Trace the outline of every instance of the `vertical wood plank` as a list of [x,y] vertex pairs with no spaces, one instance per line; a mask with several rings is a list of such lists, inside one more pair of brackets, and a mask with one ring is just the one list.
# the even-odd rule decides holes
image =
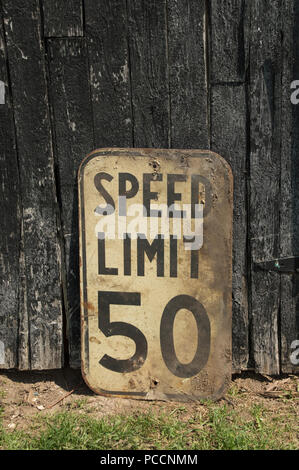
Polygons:
[[279,244],[280,170],[281,74],[281,16],[280,1],[258,0],[251,0],[250,64],[250,113],[251,117],[250,166],[251,175],[250,186],[250,217],[251,221],[250,230],[252,259],[253,265],[252,274],[252,293],[251,306],[252,310],[251,327],[251,334],[255,371],[270,374],[279,374],[279,340],[278,336],[279,322],[280,288],[280,275],[274,272],[261,271],[256,267],[256,263],[277,258],[279,254]]
[[82,0],[42,0],[44,24],[44,37],[58,37],[79,36],[83,36],[83,21]]
[[210,7],[211,43],[212,47],[210,51],[210,75],[212,83],[221,82],[237,82],[244,81],[245,76],[244,21],[246,17],[245,12],[245,0],[210,0]]
[[126,0],[116,0],[112,2],[101,0],[95,2],[91,0],[85,0],[85,31],[88,48],[88,53],[90,72],[90,80],[94,125],[95,147],[132,147],[132,123],[130,91],[129,62],[127,31]]
[[246,37],[249,21],[249,10],[242,1],[229,0],[224,2],[223,0],[217,1],[212,0],[210,4],[209,17],[209,60],[211,99],[211,149],[223,156],[231,165],[234,177],[233,269],[233,340],[232,348],[233,356],[233,369],[236,371],[247,370],[249,358],[249,342],[248,285],[247,242],[248,232],[247,228],[248,220],[247,188],[248,144],[248,114],[247,93],[245,81],[248,54]]
[[248,289],[247,266],[247,194],[246,181],[247,159],[247,117],[245,85],[234,85],[236,86],[226,85],[213,86],[211,90],[211,149],[225,158],[231,166],[234,177],[234,196],[233,261],[233,338],[232,350],[233,354],[233,367],[234,371],[247,370],[249,355],[249,345],[248,330],[249,326],[248,315]]
[[248,57],[247,38],[250,19],[250,11],[243,1],[230,0],[226,2],[212,0],[210,4],[209,17],[209,61],[211,96],[211,149],[223,156],[231,165],[234,177],[233,276],[233,368],[236,372],[247,369],[249,358],[249,337],[248,298],[249,288],[247,256],[248,216],[247,212],[248,144],[248,117],[247,90],[245,82]]
[[[283,0],[282,12],[283,22],[282,90],[282,114],[283,118],[281,122],[281,172],[280,223],[280,257],[299,256],[299,165],[298,161],[299,151],[299,105],[292,104],[291,99],[291,83],[295,80],[299,80],[299,3],[295,0]],[[281,347],[281,370],[285,373],[299,373],[299,365],[291,360],[293,342],[299,339],[299,274],[294,275],[282,274],[281,279],[280,341]]]
[[155,147],[168,148],[169,144],[169,91],[167,57],[167,47],[166,0],[130,0],[126,3],[128,8],[129,30],[130,65],[134,124],[134,147]]
[[62,228],[64,240],[67,293],[66,313],[67,319],[67,334],[69,346],[69,361],[72,368],[80,367],[80,303],[78,225],[78,208],[77,175],[78,169],[83,157],[93,150],[93,128],[89,81],[89,75],[86,46],[84,39],[53,39],[48,41],[48,55],[50,74],[50,97],[53,114],[55,134],[55,147],[59,186],[59,196],[61,207]]
[[56,196],[53,169],[53,159],[44,58],[44,50],[41,39],[41,23],[39,2],[35,0],[17,0],[13,2],[3,0],[5,31],[6,35],[9,66],[11,75],[20,172],[20,183],[23,211],[24,272],[25,278],[25,301],[24,310],[28,315],[28,327],[29,335],[28,344],[21,360],[22,367],[34,369],[48,369],[61,367],[63,362],[62,314],[61,297],[60,258],[56,219],[57,211]]
[[207,68],[205,59],[206,49],[205,39],[206,5],[205,0],[185,0],[181,1],[173,0],[167,2],[168,8],[168,49],[171,126],[171,147],[176,148],[209,148],[208,127],[207,88]]
[[1,4],[0,7],[0,78],[4,85],[3,101],[0,106],[0,205],[2,214],[0,228],[0,340],[1,344],[0,368],[18,368],[19,298],[19,287],[20,283],[19,270],[21,226],[20,215],[19,178],[12,105],[9,86],[9,79],[7,67],[7,58]]

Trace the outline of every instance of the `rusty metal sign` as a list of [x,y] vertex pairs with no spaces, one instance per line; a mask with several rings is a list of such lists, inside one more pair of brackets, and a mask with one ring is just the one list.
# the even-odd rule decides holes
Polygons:
[[99,394],[150,399],[196,400],[206,398],[217,398],[224,393],[231,376],[232,208],[233,203],[232,176],[230,168],[222,157],[209,151],[187,150],[119,149],[98,149],[85,158],[79,170],[80,247],[82,352],[82,374],[89,387]]

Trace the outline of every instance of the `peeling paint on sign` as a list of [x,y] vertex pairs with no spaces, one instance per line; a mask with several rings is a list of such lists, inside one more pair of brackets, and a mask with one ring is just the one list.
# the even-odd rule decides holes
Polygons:
[[219,156],[209,151],[185,150],[123,149],[101,149],[94,152],[83,161],[79,173],[82,358],[82,374],[88,385],[98,394],[124,396],[153,400],[196,400],[204,398],[217,398],[223,394],[231,378],[231,289],[232,267],[232,175],[228,164]]

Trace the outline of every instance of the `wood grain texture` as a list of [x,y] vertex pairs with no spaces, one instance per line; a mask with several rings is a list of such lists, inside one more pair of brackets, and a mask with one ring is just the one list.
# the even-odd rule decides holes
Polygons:
[[5,102],[0,105],[0,202],[1,209],[0,242],[0,339],[3,344],[4,357],[0,357],[0,368],[18,368],[19,318],[19,293],[20,287],[19,268],[21,229],[20,210],[19,177],[12,104],[9,87],[9,77],[7,67],[7,58],[1,4],[0,6],[0,77],[5,86]]
[[212,87],[211,94],[211,149],[225,158],[231,166],[234,177],[234,213],[233,246],[233,370],[238,371],[247,370],[249,355],[249,343],[248,332],[249,328],[248,311],[248,289],[247,266],[247,208],[246,204],[247,196],[246,180],[247,160],[247,137],[246,106],[246,94],[244,85],[219,85]]
[[[281,133],[281,178],[280,189],[281,193],[280,202],[280,257],[299,256],[299,166],[298,162],[299,142],[299,106],[291,103],[290,96],[294,90],[290,88],[292,82],[299,79],[299,2],[292,0],[283,0],[282,14],[283,18],[282,86],[282,110]],[[293,342],[299,339],[299,279],[298,275],[281,274],[281,281],[280,341],[281,351],[281,370],[285,373],[298,373],[299,365],[291,362],[292,346]]]
[[[280,190],[280,151],[281,93],[281,20],[280,1],[254,0],[250,3],[251,7],[250,56],[250,113],[251,119],[250,126],[251,132],[250,143],[250,230],[252,262],[256,263],[276,258],[279,254],[279,242],[280,228],[279,224]],[[280,288],[280,275],[272,272],[263,271],[253,268],[252,273],[251,323],[252,357],[256,371],[269,374],[279,374],[279,339],[278,335],[279,323]]]
[[101,0],[95,2],[91,0],[85,0],[85,31],[88,48],[88,56],[90,71],[90,80],[95,138],[95,148],[116,146],[123,147],[132,146],[132,118],[130,92],[129,59],[127,32],[126,0],[116,0],[112,2]]
[[87,51],[84,39],[52,39],[48,41],[48,55],[50,74],[50,95],[53,114],[55,134],[55,148],[59,188],[58,187],[64,242],[66,278],[67,292],[66,312],[67,322],[67,334],[69,346],[69,359],[71,367],[80,367],[80,307],[79,274],[78,214],[77,172],[80,164],[85,155],[92,151],[94,147],[93,140],[93,128],[90,93]]
[[42,0],[44,25],[44,33],[45,37],[56,37],[83,36],[83,13],[82,0]]
[[244,32],[244,23],[246,20],[246,4],[245,0],[210,0],[210,39],[211,43],[210,54],[210,77],[212,83],[223,82],[241,82],[245,80],[245,52],[244,43],[246,39]]
[[207,66],[205,59],[206,49],[205,25],[206,19],[205,0],[186,0],[180,1],[174,0],[167,3],[168,7],[167,15],[168,43],[169,83],[171,120],[170,140],[172,148],[209,148],[208,127]]
[[248,274],[247,226],[248,222],[247,192],[248,166],[247,158],[248,150],[248,113],[247,94],[245,82],[248,63],[248,44],[249,10],[244,1],[224,0],[216,1],[212,0],[209,4],[209,72],[211,95],[211,149],[223,156],[231,165],[234,177],[234,204],[233,257],[233,369],[236,371],[247,370],[249,358],[249,351]]
[[134,147],[152,147],[169,148],[169,143],[170,119],[167,55],[166,0],[129,0],[127,4],[128,10],[129,34],[130,69],[134,123],[133,121]]
[[23,223],[24,271],[25,286],[24,291],[25,302],[19,313],[28,317],[28,344],[24,346],[19,362],[19,368],[43,369],[60,368],[63,363],[62,314],[61,299],[60,256],[57,234],[57,208],[53,168],[53,157],[49,115],[43,45],[41,39],[41,24],[39,2],[35,0],[17,0],[13,2],[4,0],[3,5],[9,67],[11,76],[18,150]]

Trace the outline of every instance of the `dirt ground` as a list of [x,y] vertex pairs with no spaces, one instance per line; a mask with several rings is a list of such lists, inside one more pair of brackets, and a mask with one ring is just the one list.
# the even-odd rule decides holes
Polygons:
[[[170,412],[182,406],[187,417],[196,412],[204,410],[205,405],[199,402],[181,403],[156,401],[152,402],[121,398],[110,398],[96,395],[85,385],[80,372],[68,369],[54,371],[38,372],[0,371],[0,405],[3,409],[2,415],[4,426],[8,429],[26,429],[29,420],[36,414],[46,414],[64,410],[75,410],[80,413],[91,413],[93,417],[101,417],[113,414],[126,414],[155,409],[159,411]],[[262,405],[269,413],[281,414],[285,408],[294,415],[299,416],[299,376],[292,375],[276,378],[249,373],[233,376],[230,388],[226,395],[220,402],[241,411],[251,407],[253,403]]]

